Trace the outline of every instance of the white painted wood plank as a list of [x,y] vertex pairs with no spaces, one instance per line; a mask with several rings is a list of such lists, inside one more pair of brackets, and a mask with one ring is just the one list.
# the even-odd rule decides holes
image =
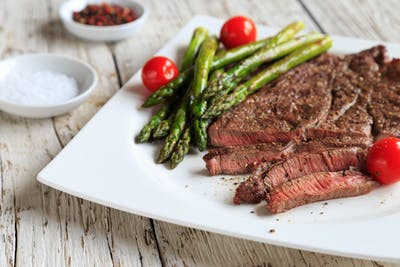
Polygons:
[[399,33],[400,29],[400,18],[398,15],[399,1],[393,0],[378,1],[374,0],[340,0],[332,1],[304,0],[304,3],[320,24],[329,34],[341,35],[394,42],[400,42],[400,37]]
[[2,170],[2,189],[3,197],[1,202],[2,214],[0,221],[4,227],[0,229],[0,233],[5,240],[1,245],[0,265],[37,266],[108,266],[112,265],[125,266],[155,266],[160,265],[157,249],[149,220],[117,211],[67,195],[37,183],[35,177],[37,173],[71,138],[119,87],[116,70],[109,47],[104,44],[86,43],[66,34],[58,20],[58,6],[63,1],[15,1],[9,0],[0,2],[0,11],[3,15],[0,19],[0,40],[5,41],[0,45],[1,56],[5,57],[15,54],[30,52],[51,52],[75,56],[94,65],[100,76],[100,83],[92,97],[83,105],[69,114],[52,120],[30,120],[12,117],[3,113],[0,114],[0,155]]

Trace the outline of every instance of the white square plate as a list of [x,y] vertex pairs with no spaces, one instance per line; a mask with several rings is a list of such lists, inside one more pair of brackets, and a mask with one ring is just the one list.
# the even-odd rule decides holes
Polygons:
[[[242,178],[209,177],[199,152],[190,155],[173,171],[154,163],[154,157],[158,151],[160,145],[148,144],[134,144],[133,138],[150,116],[150,111],[140,108],[144,100],[145,90],[142,85],[139,71],[127,83],[87,124],[56,158],[47,165],[38,175],[38,181],[73,195],[111,207],[152,218],[218,233],[279,245],[339,255],[388,261],[400,261],[400,252],[398,245],[400,238],[400,184],[380,188],[364,196],[329,201],[325,204],[321,202],[300,207],[282,214],[268,215],[262,205],[232,205],[232,199],[236,185]],[[217,35],[223,21],[209,17],[199,16],[194,18],[170,41],[157,54],[166,56],[179,61],[179,53],[188,43],[195,27],[204,26]],[[330,52],[337,53],[353,53],[372,46],[378,42],[350,38],[334,37],[334,45]],[[259,26],[259,37],[275,34],[278,29]],[[400,57],[400,45],[386,44],[392,57]]]

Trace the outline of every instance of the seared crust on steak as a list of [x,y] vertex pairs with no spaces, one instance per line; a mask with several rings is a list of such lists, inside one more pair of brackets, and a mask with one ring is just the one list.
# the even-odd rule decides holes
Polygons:
[[313,61],[304,64],[290,71],[284,75],[274,83],[260,90],[255,94],[250,96],[242,103],[236,107],[220,116],[208,129],[209,139],[209,144],[213,146],[246,145],[251,144],[277,142],[287,142],[301,139],[304,129],[318,125],[326,119],[331,103],[331,82],[332,76],[330,70],[335,63],[328,60],[326,64],[317,64]]

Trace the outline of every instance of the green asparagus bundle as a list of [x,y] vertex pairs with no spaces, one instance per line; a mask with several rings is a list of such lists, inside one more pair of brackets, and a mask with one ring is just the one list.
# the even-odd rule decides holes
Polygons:
[[[213,59],[211,66],[211,70],[219,69],[230,64],[241,60],[251,55],[263,47],[271,42],[271,38],[267,38],[248,44],[237,47],[220,54]],[[173,80],[167,84],[163,86],[155,92],[144,102],[143,107],[150,107],[156,105],[165,101],[173,95],[190,80],[193,76],[193,68],[189,68],[179,74],[178,77]],[[290,29],[290,33],[295,31],[296,32],[300,31],[305,25],[301,22],[295,22],[286,27]]]
[[305,62],[314,57],[328,50],[332,44],[332,40],[327,36],[322,39],[296,50],[287,56],[273,64],[253,77],[243,84],[239,86],[230,94],[220,99],[210,106],[203,116],[204,119],[210,119],[220,115],[222,113],[237,104],[243,101],[248,95],[253,93],[269,82],[275,79],[286,72],[300,64]]

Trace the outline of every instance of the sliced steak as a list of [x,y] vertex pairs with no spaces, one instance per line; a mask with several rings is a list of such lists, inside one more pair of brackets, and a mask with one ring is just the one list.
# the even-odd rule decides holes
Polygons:
[[263,143],[263,144],[243,146],[233,146],[221,148],[211,149],[203,158],[206,164],[206,167],[211,175],[223,174],[243,174],[248,173],[255,169],[256,166],[262,162],[270,162],[279,161],[291,154],[294,147],[294,143],[285,144],[281,143]]
[[320,146],[321,151],[316,150],[313,154],[307,151],[300,153],[286,160],[273,164],[270,162],[266,162],[259,165],[252,175],[238,186],[234,199],[234,203],[238,204],[243,203],[257,203],[264,199],[266,194],[274,188],[288,181],[299,177],[317,172],[324,172],[343,171],[353,167],[358,169],[362,169],[365,155],[364,149],[354,147],[335,149],[328,149]]
[[344,172],[323,172],[315,173],[296,179],[288,181],[274,188],[266,196],[267,205],[266,206],[269,212],[274,213],[279,213],[291,209],[295,207],[314,202],[338,198],[358,196],[368,193],[375,188],[379,186],[379,184],[371,178],[359,172],[349,171]]
[[335,67],[334,56],[325,54],[322,58],[300,65],[282,76],[274,83],[258,91],[257,93],[250,96],[242,103],[236,107],[220,116],[208,129],[209,139],[210,146],[219,146],[240,145],[275,142],[285,142],[298,139],[302,136],[304,129],[318,125],[326,119],[331,103],[331,69]]

